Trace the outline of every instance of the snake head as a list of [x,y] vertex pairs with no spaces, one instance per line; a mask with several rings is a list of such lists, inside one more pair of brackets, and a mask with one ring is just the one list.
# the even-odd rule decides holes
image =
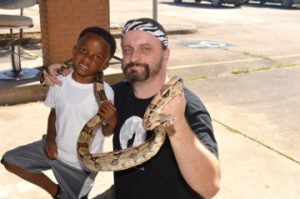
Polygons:
[[160,113],[163,108],[174,98],[179,95],[183,93],[183,81],[180,77],[175,76],[161,88],[160,92],[158,92],[150,103],[145,112],[143,119],[143,126],[145,130],[152,130],[157,126],[162,125],[162,121],[160,119]]

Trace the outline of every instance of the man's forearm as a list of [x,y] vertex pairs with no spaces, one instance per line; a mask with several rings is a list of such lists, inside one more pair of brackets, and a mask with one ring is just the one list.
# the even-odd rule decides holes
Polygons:
[[204,198],[210,198],[214,196],[219,190],[220,176],[220,169],[219,162],[215,156],[202,144],[191,129],[186,121],[180,121],[174,128],[174,133],[170,136],[169,136],[176,159],[180,170],[187,183],[197,192],[201,194]]

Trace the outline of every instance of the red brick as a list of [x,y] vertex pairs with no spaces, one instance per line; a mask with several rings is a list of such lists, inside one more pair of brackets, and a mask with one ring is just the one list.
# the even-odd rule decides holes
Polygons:
[[67,1],[57,0],[39,0],[40,11],[40,15],[42,39],[42,45],[44,65],[46,66],[52,63],[61,63],[70,58],[72,49],[81,30],[88,26],[100,26],[106,29],[109,29],[109,0],[88,0],[84,1],[80,0],[71,0]]

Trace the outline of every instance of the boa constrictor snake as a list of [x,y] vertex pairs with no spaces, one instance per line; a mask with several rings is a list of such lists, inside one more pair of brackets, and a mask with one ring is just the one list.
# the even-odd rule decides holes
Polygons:
[[[97,131],[97,129],[101,127],[103,120],[98,114],[91,118],[83,127],[78,138],[77,147],[77,152],[80,159],[87,168],[93,171],[118,171],[128,169],[144,163],[156,155],[165,141],[166,132],[165,131],[165,126],[170,125],[174,122],[174,118],[167,118],[162,122],[159,115],[164,106],[175,97],[183,93],[183,83],[182,79],[175,76],[163,86],[160,90],[154,97],[146,109],[143,119],[143,123],[144,129],[148,131],[153,130],[154,132],[153,136],[148,139],[143,143],[139,145],[121,150],[101,153],[91,154],[89,148]],[[94,91],[97,102],[100,108],[101,103],[107,99],[105,95],[103,81],[103,73],[99,73],[94,83]],[[63,70],[69,67],[69,65],[62,65],[62,66],[57,73],[62,73]]]

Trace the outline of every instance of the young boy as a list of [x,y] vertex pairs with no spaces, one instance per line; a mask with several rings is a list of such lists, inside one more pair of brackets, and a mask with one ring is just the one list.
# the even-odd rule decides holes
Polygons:
[[[93,90],[93,83],[96,75],[106,69],[109,65],[109,61],[114,54],[116,49],[116,44],[112,35],[104,29],[97,27],[88,27],[80,33],[77,43],[73,49],[73,72],[65,77],[60,75],[59,79],[63,82],[62,86],[50,87],[45,101],[45,105],[51,107],[48,122],[47,135],[44,135],[42,140],[14,149],[5,153],[1,162],[5,166],[7,170],[34,184],[41,187],[55,198],[73,199],[78,198],[86,198],[92,187],[96,174],[87,170],[78,158],[76,148],[78,135],[87,121],[99,112],[100,116],[104,118],[105,123],[96,135],[90,149],[92,153],[101,152],[103,145],[104,135],[111,135],[117,122],[116,110],[110,102],[103,102],[99,110]],[[108,99],[113,101],[113,89],[106,83],[104,83],[104,89]],[[52,169],[58,184],[49,179],[42,171]]]

